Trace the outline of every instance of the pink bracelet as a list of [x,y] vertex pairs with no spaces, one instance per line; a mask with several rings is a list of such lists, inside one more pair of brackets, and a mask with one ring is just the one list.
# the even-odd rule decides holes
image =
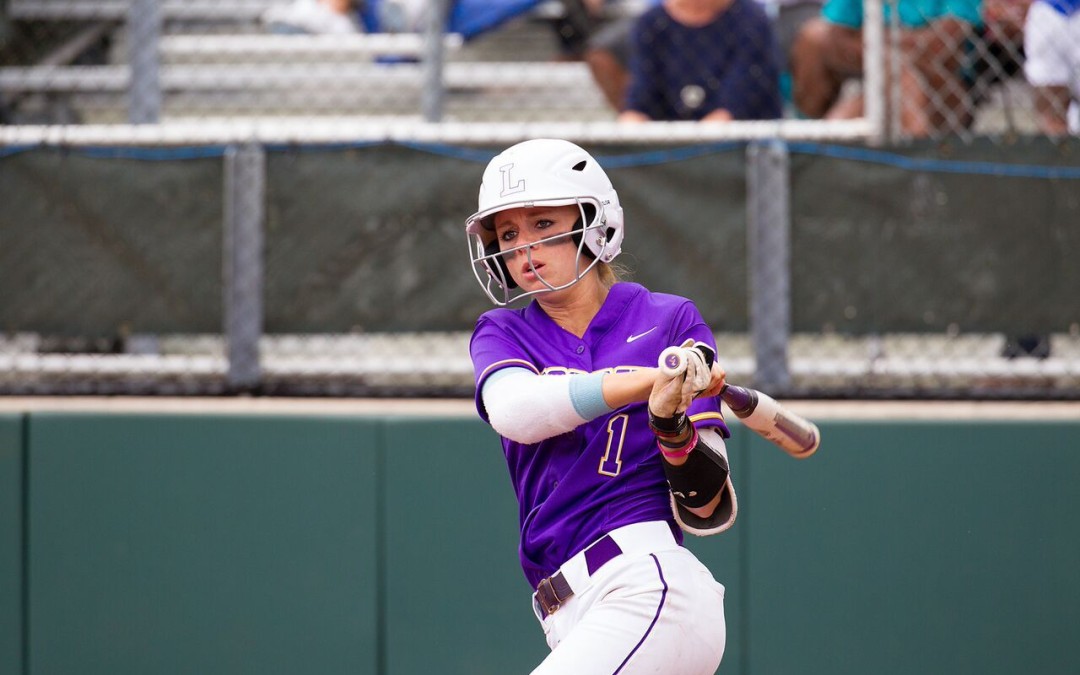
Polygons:
[[685,445],[675,449],[670,449],[666,446],[658,439],[657,444],[662,455],[667,458],[679,458],[687,456],[693,451],[697,444],[698,440],[698,433],[695,427],[691,436]]

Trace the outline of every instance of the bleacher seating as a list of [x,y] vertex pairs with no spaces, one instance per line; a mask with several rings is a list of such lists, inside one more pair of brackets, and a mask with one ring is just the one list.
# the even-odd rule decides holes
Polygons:
[[[125,20],[131,6],[131,0],[8,0],[8,14],[13,20],[30,21],[48,21]],[[165,0],[162,7],[163,17],[170,19],[194,19],[210,21],[256,21],[269,5],[281,3],[286,0]]]
[[[425,50],[424,34],[370,33],[346,36],[268,35],[258,21],[268,6],[288,0],[166,0],[162,7],[164,25],[159,47],[163,119],[210,116],[353,115],[358,116],[419,115],[421,94],[428,83],[422,61]],[[584,63],[556,63],[554,38],[547,21],[556,14],[553,0],[510,0],[502,3],[456,3],[450,22],[460,23],[469,34],[449,33],[444,44],[445,113],[449,119],[471,120],[510,119],[565,119],[568,113],[583,121],[612,118]],[[96,66],[73,66],[61,63],[0,67],[0,92],[9,97],[40,93],[64,100],[83,122],[125,122],[131,71],[125,22],[130,8],[130,0],[12,0],[8,12],[17,21],[81,21],[115,33],[109,63]],[[546,105],[536,110],[524,102],[542,92]]]
[[[311,35],[275,35],[255,34],[233,35],[167,35],[161,39],[160,52],[163,63],[212,63],[219,62],[252,63],[339,62],[363,63],[386,57],[418,59],[423,56],[425,48],[424,36],[419,34]],[[464,39],[458,34],[447,34],[443,47],[448,54],[461,48]]]

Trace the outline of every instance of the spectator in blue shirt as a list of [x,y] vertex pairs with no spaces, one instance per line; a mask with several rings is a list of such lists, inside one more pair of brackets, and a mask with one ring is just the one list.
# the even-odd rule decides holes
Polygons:
[[[612,108],[621,112],[624,108],[629,79],[629,67],[631,34],[640,14],[623,16],[603,25],[590,36],[582,57],[588,65],[596,83]],[[649,0],[641,12],[660,4],[660,0]]]
[[[966,44],[982,25],[981,0],[898,0],[899,45],[900,127],[906,134],[918,137],[970,123],[973,112],[969,94],[961,76]],[[863,0],[826,0],[820,18],[807,22],[800,31],[792,51],[792,69],[795,104],[807,117],[840,119],[862,117],[864,106],[862,94],[841,98],[843,86],[848,79],[861,77],[863,72]],[[892,5],[886,4],[883,9],[886,25],[890,24]],[[886,76],[894,69],[890,66],[885,68]]]
[[782,115],[777,52],[769,20],[756,0],[665,0],[661,5],[647,11],[639,18],[632,32],[629,85],[625,107],[618,120],[629,122],[655,120],[678,121],[719,121],[775,119]]

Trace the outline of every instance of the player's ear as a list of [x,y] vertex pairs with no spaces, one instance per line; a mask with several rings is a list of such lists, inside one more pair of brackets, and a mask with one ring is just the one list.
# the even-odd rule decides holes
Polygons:
[[[581,206],[581,212],[585,217],[579,216],[575,224],[572,229],[572,239],[575,246],[581,247],[581,242],[582,234],[587,223],[591,224],[596,215],[596,207],[590,203],[583,203]],[[587,245],[583,249],[583,253],[591,260],[596,257]],[[611,236],[609,232],[607,236]]]

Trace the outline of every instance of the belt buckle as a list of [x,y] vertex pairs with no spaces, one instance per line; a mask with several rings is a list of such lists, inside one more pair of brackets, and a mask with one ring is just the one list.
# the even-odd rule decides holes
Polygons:
[[[549,617],[551,615],[561,607],[561,601],[551,582],[551,578],[549,577],[540,581],[537,587],[537,596],[540,601],[542,607],[546,612]],[[549,593],[543,591],[545,584],[548,589]],[[554,600],[551,604],[548,604],[549,598]]]

